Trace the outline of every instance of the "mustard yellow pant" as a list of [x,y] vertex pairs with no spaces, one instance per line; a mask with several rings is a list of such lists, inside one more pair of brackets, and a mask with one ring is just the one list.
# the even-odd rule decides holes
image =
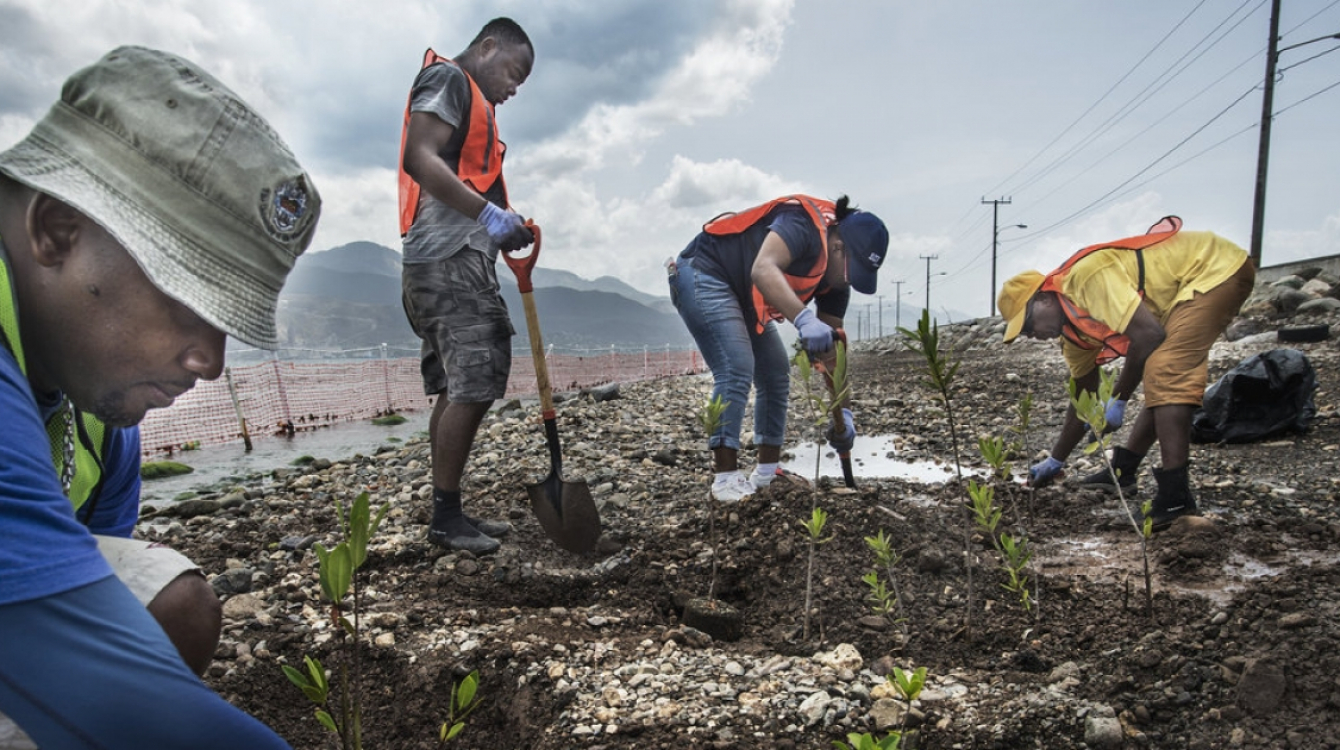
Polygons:
[[1201,405],[1208,378],[1208,356],[1211,346],[1230,324],[1253,289],[1255,278],[1255,267],[1249,258],[1232,277],[1216,287],[1175,306],[1164,324],[1166,339],[1147,360],[1143,378],[1146,408],[1177,404],[1197,406]]

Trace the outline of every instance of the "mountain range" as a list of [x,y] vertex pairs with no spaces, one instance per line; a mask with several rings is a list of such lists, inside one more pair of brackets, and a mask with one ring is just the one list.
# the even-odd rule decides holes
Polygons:
[[[407,322],[401,303],[401,254],[373,242],[356,242],[300,256],[281,294],[278,318],[280,346],[287,349],[350,350],[377,348],[384,343],[395,349],[418,349],[419,341]],[[609,275],[589,281],[569,272],[536,267],[531,271],[534,301],[544,343],[560,349],[588,348],[653,349],[692,347],[693,341],[667,298],[646,294]],[[498,274],[503,296],[510,311],[518,347],[529,347],[522,300],[512,271],[499,263]]]

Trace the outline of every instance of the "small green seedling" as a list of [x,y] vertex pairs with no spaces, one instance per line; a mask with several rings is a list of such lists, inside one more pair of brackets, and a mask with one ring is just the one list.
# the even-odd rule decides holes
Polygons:
[[1127,500],[1119,482],[1120,473],[1114,466],[1107,452],[1111,440],[1106,421],[1106,404],[1112,399],[1115,389],[1115,377],[1109,369],[1099,369],[1099,385],[1095,391],[1085,391],[1072,379],[1068,384],[1069,397],[1076,416],[1088,428],[1091,441],[1083,447],[1086,454],[1098,455],[1112,478],[1112,483],[1116,488],[1120,504],[1133,528],[1140,537],[1145,588],[1146,612],[1153,618],[1152,574],[1150,567],[1148,543],[1152,535],[1152,522],[1148,508],[1152,511],[1152,505],[1141,507],[1142,515],[1138,520],[1132,506]]
[[[307,674],[287,665],[282,667],[284,673],[316,707],[316,719],[327,729],[337,735],[340,747],[346,750],[362,750],[361,697],[356,686],[361,684],[360,633],[359,620],[360,602],[355,573],[366,563],[368,542],[385,518],[390,505],[383,505],[374,515],[370,506],[369,493],[363,492],[355,498],[346,516],[344,505],[336,500],[337,515],[344,539],[329,550],[319,543],[313,546],[319,562],[319,580],[323,596],[329,601],[332,625],[340,636],[339,644],[347,650],[346,657],[340,661],[340,689],[337,706],[332,706],[329,685],[321,661],[309,656],[304,657]],[[353,593],[352,618],[344,617],[344,599]]]
[[[708,399],[696,415],[696,419],[708,441],[719,430],[722,423],[722,416],[729,403],[719,394]],[[715,503],[711,502],[710,491],[710,486],[707,507],[709,526],[709,538],[712,549],[711,572],[707,596],[709,600],[714,598],[718,567],[718,554],[719,550],[717,540]]]
[[[877,566],[862,578],[871,591],[868,597],[873,603],[873,610],[883,615],[892,622],[900,625],[905,638],[908,634],[907,618],[902,611],[902,600],[893,568],[901,561],[901,557],[893,547],[891,540],[881,528],[874,537],[865,537],[865,542],[874,555]],[[882,568],[885,578],[879,578]]]
[[832,745],[840,750],[899,750],[902,735],[898,732],[891,732],[883,738],[877,740],[869,733],[849,733],[846,738],[850,744],[835,740]]
[[439,734],[439,743],[444,745],[459,735],[466,725],[466,718],[479,706],[482,701],[477,695],[479,680],[479,674],[477,670],[471,672],[458,683],[453,685],[450,704],[450,714],[448,720],[442,724]]
[[979,449],[984,459],[992,469],[995,476],[1007,483],[1012,477],[1012,468],[1009,462],[1015,447],[1000,436],[980,437],[978,443]]
[[817,507],[812,509],[811,516],[808,520],[803,520],[799,523],[806,532],[809,545],[809,553],[806,578],[806,588],[804,604],[803,631],[803,637],[807,642],[810,637],[810,619],[812,603],[814,570],[816,565],[816,555],[818,547],[830,541],[832,537],[824,537],[825,529],[829,516],[825,511]]
[[998,549],[1003,559],[1003,567],[1008,577],[1007,583],[1002,584],[1005,589],[1018,596],[1025,611],[1031,611],[1033,600],[1028,587],[1029,579],[1025,572],[1033,554],[1025,537],[1016,537],[1008,533],[999,535]]

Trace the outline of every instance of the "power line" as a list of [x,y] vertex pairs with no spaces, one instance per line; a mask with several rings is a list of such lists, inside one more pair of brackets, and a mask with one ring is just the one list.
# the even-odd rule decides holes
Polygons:
[[[1218,32],[1252,0],[1245,0],[1242,4],[1151,82],[1125,102],[1118,110],[1119,114],[1104,122],[1046,167],[1031,178],[1015,188],[1013,192],[1021,192],[1053,172],[1137,111],[1170,83],[1175,80],[1249,18],[1267,0],[1259,0],[1257,6],[1222,33]],[[1206,45],[1196,55],[1187,60],[1201,45]],[[1207,41],[1217,33],[1218,37],[1207,45]]]
[[1104,101],[1128,78],[1142,65],[1183,25],[1205,4],[1206,0],[1201,0],[1148,51],[1101,96],[1074,120],[1022,165],[987,192],[998,193],[1002,187],[1025,169],[1058,142]]

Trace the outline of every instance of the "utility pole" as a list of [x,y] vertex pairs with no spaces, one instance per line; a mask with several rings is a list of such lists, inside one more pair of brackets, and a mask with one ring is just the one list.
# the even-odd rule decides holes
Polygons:
[[882,316],[882,305],[883,295],[877,295],[878,303],[878,337],[883,339]]
[[926,261],[926,276],[925,309],[929,315],[930,311],[930,299],[929,295],[930,283],[930,264],[931,260],[938,259],[938,255],[931,255],[927,256],[923,255],[918,257]]
[[1258,158],[1253,209],[1253,219],[1250,244],[1250,257],[1257,268],[1261,266],[1264,216],[1274,89],[1278,52],[1280,0],[1272,0],[1266,69],[1262,105],[1262,114],[1259,137]]
[[997,253],[999,229],[998,224],[998,209],[1001,204],[1011,205],[1011,199],[1007,198],[994,199],[989,201],[983,198],[981,204],[991,204],[993,208],[993,236],[991,262],[991,284],[989,292],[988,309],[988,318],[994,312],[997,277]]
[[895,316],[896,320],[895,325],[895,330],[901,327],[900,319],[901,297],[901,285],[906,282],[902,280],[898,280],[893,282],[896,288],[895,297]]

